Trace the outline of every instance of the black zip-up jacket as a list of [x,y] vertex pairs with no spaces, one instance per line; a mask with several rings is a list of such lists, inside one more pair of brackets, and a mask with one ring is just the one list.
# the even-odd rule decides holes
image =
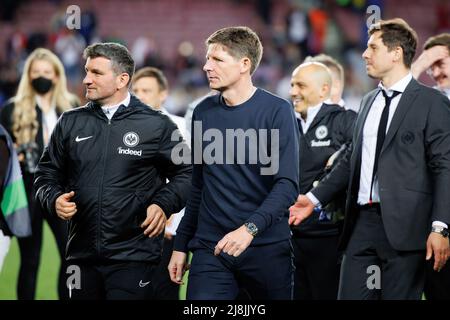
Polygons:
[[[320,180],[324,175],[324,170],[329,158],[344,145],[351,142],[355,122],[357,114],[353,111],[346,110],[337,105],[322,104],[322,105],[306,133],[303,132],[299,123],[300,133],[300,193],[305,194],[313,188],[314,181]],[[319,221],[319,212],[312,212],[314,213],[298,226],[292,228],[294,235],[305,236],[328,236],[337,235],[339,231],[339,226],[333,220],[329,221]],[[345,205],[345,193],[335,197],[337,207],[340,200]]]
[[[171,140],[172,133],[177,127],[167,116],[146,106],[135,97],[131,96],[129,107],[120,106],[110,121],[99,106],[91,102],[85,106],[63,113],[54,130],[48,146],[40,159],[35,176],[35,184],[38,199],[51,213],[55,214],[55,201],[62,193],[74,191],[76,195],[70,200],[76,203],[77,211],[69,222],[69,235],[66,255],[67,259],[104,259],[157,262],[160,258],[163,237],[163,233],[153,239],[145,236],[140,225],[145,220],[147,207],[151,204],[158,204],[168,216],[182,209],[185,205],[190,187],[191,166],[184,164],[176,165],[172,160],[172,149],[180,142]],[[166,177],[170,182],[166,184]],[[188,146],[184,149],[189,152]]]

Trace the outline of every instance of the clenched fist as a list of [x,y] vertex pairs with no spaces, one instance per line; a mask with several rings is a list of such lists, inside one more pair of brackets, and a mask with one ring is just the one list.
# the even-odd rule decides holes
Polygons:
[[74,191],[69,192],[71,193],[65,193],[61,195],[57,198],[55,202],[55,206],[56,212],[59,217],[64,220],[70,220],[77,211],[77,208],[75,202],[70,202],[71,198],[75,195]]

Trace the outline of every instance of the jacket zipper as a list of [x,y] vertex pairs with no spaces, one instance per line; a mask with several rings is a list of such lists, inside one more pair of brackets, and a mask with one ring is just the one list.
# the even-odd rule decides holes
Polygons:
[[100,183],[99,206],[99,210],[97,218],[98,227],[97,230],[98,234],[97,239],[97,252],[99,257],[101,257],[101,225],[102,205],[103,191],[104,181],[105,171],[108,149],[108,147],[110,132],[111,119],[108,118],[107,127],[106,141],[103,156],[103,162],[102,173]]

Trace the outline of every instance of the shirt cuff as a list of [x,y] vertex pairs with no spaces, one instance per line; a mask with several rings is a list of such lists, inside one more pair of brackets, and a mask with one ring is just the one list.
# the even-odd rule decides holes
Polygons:
[[188,244],[190,240],[190,237],[186,235],[178,232],[174,239],[174,243],[173,248],[174,251],[178,251],[187,253],[189,251],[188,248]]
[[440,226],[445,228],[448,229],[448,225],[443,222],[439,221],[433,221],[432,224],[433,228],[435,226]]
[[319,200],[311,193],[313,192],[308,192],[306,195],[307,198],[308,196],[308,199],[312,202],[315,207],[320,206],[321,206],[321,204]]

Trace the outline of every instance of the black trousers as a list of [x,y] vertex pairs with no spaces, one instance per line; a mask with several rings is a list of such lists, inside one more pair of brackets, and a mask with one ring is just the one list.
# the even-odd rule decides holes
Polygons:
[[201,241],[199,246],[192,250],[193,256],[189,273],[187,296],[187,300],[234,300],[248,294],[248,298],[260,300],[292,300],[293,278],[293,261],[292,248],[289,240],[284,240],[279,242],[266,245],[248,247],[238,258],[234,257],[222,252],[218,256],[214,256],[214,247],[216,243]]
[[179,300],[179,285],[175,283],[170,280],[170,276],[168,270],[168,266],[173,250],[174,238],[170,239],[164,238],[162,259],[156,268],[153,277],[152,281],[154,289],[155,294],[154,299],[159,300]]
[[[30,213],[31,217],[32,236],[24,238],[18,238],[21,260],[17,285],[17,296],[19,300],[33,300],[35,297],[38,269],[39,266],[42,243],[43,221],[46,220],[52,231],[55,238],[61,262],[58,278],[58,298],[63,300],[68,299],[66,287],[66,276],[65,249],[67,241],[67,222],[55,216],[52,216],[43,210],[39,202],[34,197],[34,191],[32,187],[27,193]],[[56,260],[52,263],[58,263]]]
[[[70,286],[68,289],[70,299],[77,300],[136,300],[153,299],[154,295],[154,290],[152,280],[156,264],[145,262],[104,260],[106,261],[89,261],[76,260],[70,261],[70,265],[78,267],[79,284],[75,277],[73,280],[69,277],[68,281]],[[76,277],[76,271],[71,276]]]
[[426,273],[424,293],[427,300],[450,300],[450,262],[448,262],[443,269],[439,272],[433,270],[434,259],[432,259],[426,263]]
[[337,300],[340,265],[340,257],[338,249],[338,235],[326,237],[305,237],[293,236],[292,241],[294,251],[295,263],[294,294],[294,300]]
[[384,230],[383,223],[379,208],[360,209],[358,219],[344,254],[341,271],[338,299],[367,300],[390,299],[413,300],[420,300],[423,291],[425,276],[425,250],[407,252],[397,251],[391,247]]

